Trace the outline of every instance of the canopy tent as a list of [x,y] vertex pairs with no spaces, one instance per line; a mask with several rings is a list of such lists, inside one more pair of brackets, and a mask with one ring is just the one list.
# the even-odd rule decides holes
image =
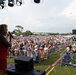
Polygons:
[[73,35],[72,38],[75,39],[76,39],[76,35]]

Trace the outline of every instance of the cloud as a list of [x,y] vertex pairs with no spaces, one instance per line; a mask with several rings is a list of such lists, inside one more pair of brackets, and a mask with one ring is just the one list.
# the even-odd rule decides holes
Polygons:
[[74,0],[62,11],[62,15],[64,15],[69,18],[73,20],[75,20],[76,18],[76,0]]
[[8,24],[9,18],[7,16],[6,18],[2,20],[1,18],[0,20],[0,24],[5,23],[3,24]]

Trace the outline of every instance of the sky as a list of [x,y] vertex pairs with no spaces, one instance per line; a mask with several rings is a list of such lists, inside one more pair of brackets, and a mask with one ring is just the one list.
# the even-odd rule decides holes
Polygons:
[[25,28],[24,29],[23,31],[30,30],[32,32],[44,32],[59,33],[72,33],[72,30],[75,29],[76,29],[76,0],[40,0],[42,1],[38,4],[34,3],[34,0],[24,0],[23,4],[20,6],[15,5],[14,7],[10,7],[7,5],[7,1],[6,3],[6,7],[4,9],[0,9],[0,24],[4,23],[8,25],[8,29],[9,31],[13,31],[16,27],[15,26],[19,25]]

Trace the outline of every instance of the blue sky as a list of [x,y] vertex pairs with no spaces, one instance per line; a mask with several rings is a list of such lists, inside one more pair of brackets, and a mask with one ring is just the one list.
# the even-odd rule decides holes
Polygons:
[[24,27],[24,31],[29,30],[33,32],[50,32],[67,33],[72,32],[72,29],[76,29],[76,0],[41,0],[41,3],[37,4],[32,1],[34,0],[24,0],[24,4],[21,6],[16,6],[16,5],[13,7],[8,7],[6,3],[6,7],[4,9],[0,10],[0,24],[3,23],[9,24],[8,25],[8,29],[9,31],[13,31],[14,30],[16,25],[22,25],[20,26]]

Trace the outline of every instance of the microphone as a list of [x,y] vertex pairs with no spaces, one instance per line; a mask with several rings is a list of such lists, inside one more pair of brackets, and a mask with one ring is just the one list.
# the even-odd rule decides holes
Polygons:
[[10,36],[9,40],[10,40],[11,43],[11,39],[14,38],[14,37],[11,32],[8,32]]

